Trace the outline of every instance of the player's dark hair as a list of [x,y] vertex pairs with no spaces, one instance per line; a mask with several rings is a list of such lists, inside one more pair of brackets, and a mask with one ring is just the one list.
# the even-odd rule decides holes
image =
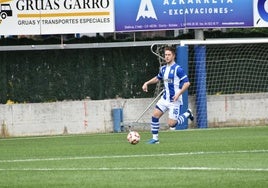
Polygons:
[[171,51],[175,56],[176,52],[176,51],[174,47],[170,46],[166,46],[164,50],[167,51],[165,50]]

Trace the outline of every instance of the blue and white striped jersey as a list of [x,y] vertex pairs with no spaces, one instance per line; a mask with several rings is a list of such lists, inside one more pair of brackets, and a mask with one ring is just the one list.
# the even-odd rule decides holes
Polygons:
[[[179,65],[174,62],[173,64],[169,65],[165,65],[160,68],[160,71],[157,77],[159,80],[163,80],[165,88],[165,91],[162,97],[166,100],[172,103],[174,95],[181,89],[184,83],[189,81],[188,77],[184,71]],[[182,104],[182,97],[181,95],[178,101]]]

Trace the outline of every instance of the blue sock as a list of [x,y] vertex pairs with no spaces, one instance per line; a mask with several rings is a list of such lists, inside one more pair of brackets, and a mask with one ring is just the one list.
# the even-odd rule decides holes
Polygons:
[[152,117],[151,126],[151,132],[153,135],[153,139],[158,140],[158,134],[160,126],[159,122],[159,118]]
[[178,121],[176,125],[180,125],[184,123],[184,121],[188,118],[183,114],[179,116]]

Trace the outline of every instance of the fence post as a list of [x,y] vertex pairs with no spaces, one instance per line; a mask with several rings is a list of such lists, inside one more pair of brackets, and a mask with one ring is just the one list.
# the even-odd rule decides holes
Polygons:
[[200,128],[207,128],[207,104],[206,85],[206,47],[203,45],[196,45],[194,49],[195,56],[196,76],[196,117],[197,127]]
[[[188,75],[188,46],[178,46],[176,52],[177,56],[176,57],[176,63],[182,67],[187,75]],[[180,112],[181,114],[188,110],[188,90],[184,92],[182,96],[183,98],[183,104],[180,110]],[[176,126],[176,130],[185,129],[189,128],[188,127],[188,121],[185,121],[183,124],[179,125]]]

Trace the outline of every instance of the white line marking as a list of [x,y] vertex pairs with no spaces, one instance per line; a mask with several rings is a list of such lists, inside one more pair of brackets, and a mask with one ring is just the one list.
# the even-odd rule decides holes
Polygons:
[[150,154],[130,155],[121,155],[101,156],[93,156],[77,157],[73,157],[53,158],[36,158],[22,159],[4,160],[0,160],[0,163],[6,163],[25,162],[45,161],[56,161],[71,160],[75,160],[94,159],[105,159],[124,158],[133,158],[150,157],[154,157],[173,156],[177,156],[196,155],[207,155],[216,154],[214,155],[229,154],[248,153],[267,153],[268,151],[268,150],[244,150],[240,151],[222,151],[218,152],[216,151],[206,152],[202,151],[198,152],[191,152],[177,153],[157,154]]
[[138,171],[150,170],[148,171],[155,170],[169,170],[188,171],[251,171],[258,172],[256,171],[263,172],[268,172],[268,169],[266,168],[251,168],[253,169],[247,168],[227,168],[207,167],[156,167],[132,168],[110,168],[103,167],[99,168],[14,168],[8,169],[0,168],[0,171],[133,171],[140,170]]

